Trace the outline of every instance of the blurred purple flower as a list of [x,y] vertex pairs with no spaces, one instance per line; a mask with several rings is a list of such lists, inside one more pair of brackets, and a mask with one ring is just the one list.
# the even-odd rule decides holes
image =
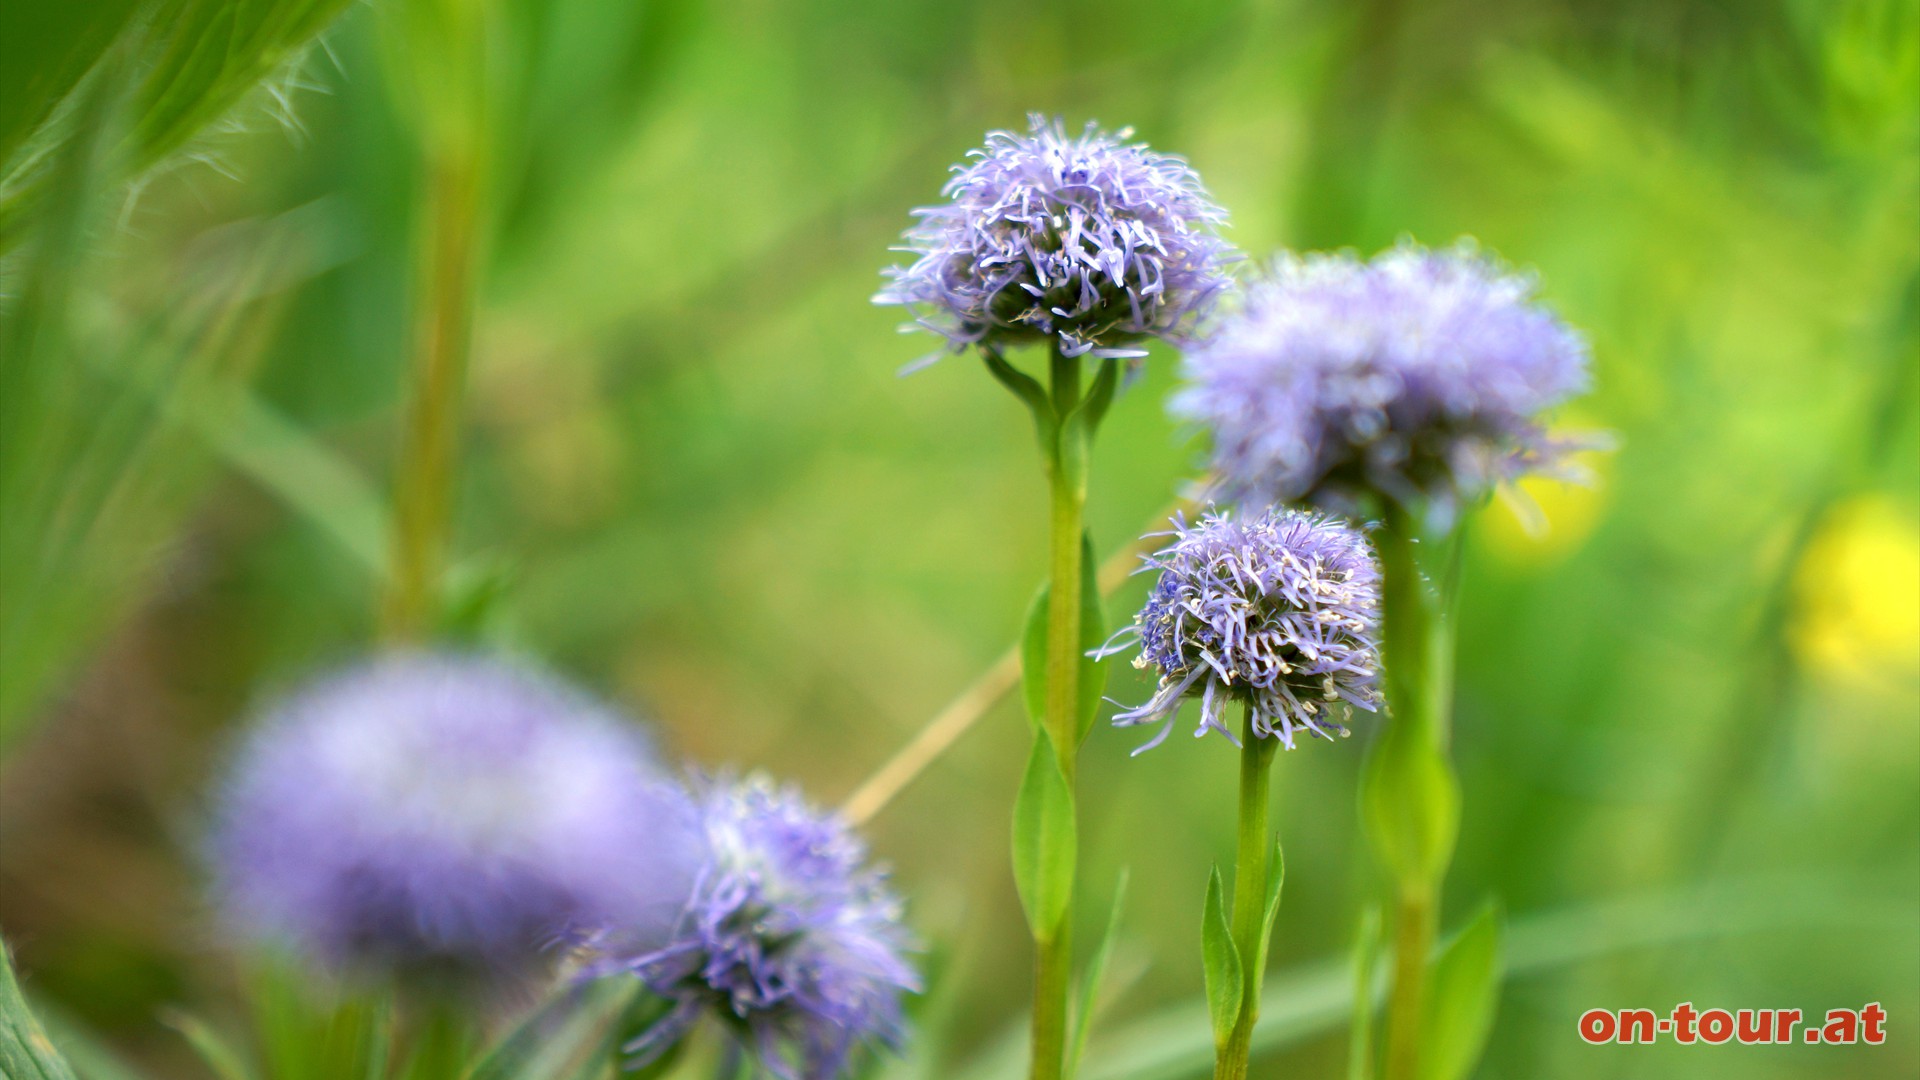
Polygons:
[[642,735],[602,706],[547,677],[478,657],[423,655],[372,661],[319,680],[276,706],[244,745],[224,790],[213,844],[225,912],[243,933],[290,943],[330,967],[500,987],[537,972],[550,946],[612,923],[635,948],[663,943],[691,890],[703,851],[696,810],[684,791],[657,771]]
[[919,221],[906,232],[904,251],[919,256],[912,265],[888,269],[890,284],[875,297],[875,303],[906,305],[920,326],[947,337],[956,351],[974,343],[990,348],[1055,338],[1065,356],[1130,357],[1146,355],[1138,345],[1146,337],[1178,338],[1203,314],[1225,282],[1221,267],[1233,257],[1217,231],[1225,218],[1185,160],[1125,141],[1132,132],[1105,133],[1090,124],[1078,138],[1068,136],[1061,122],[1035,114],[1027,135],[993,131],[942,190],[950,202],[914,211]]
[[1555,469],[1573,444],[1549,438],[1536,417],[1588,387],[1588,349],[1581,337],[1533,300],[1533,279],[1509,273],[1465,243],[1439,253],[1404,244],[1365,263],[1348,254],[1282,258],[1246,290],[1242,308],[1184,360],[1191,386],[1174,397],[1173,412],[1207,426],[1213,437],[1214,466],[1226,497],[1260,503],[1302,501],[1354,517],[1376,512],[1375,495],[1424,512],[1437,527],[1449,527],[1457,510],[1499,482],[1525,472]]
[[1106,656],[1140,644],[1134,667],[1156,669],[1160,679],[1152,699],[1113,718],[1117,727],[1164,721],[1162,730],[1136,754],[1163,743],[1185,697],[1201,698],[1199,737],[1217,729],[1238,745],[1240,740],[1223,716],[1229,700],[1249,705],[1257,737],[1278,737],[1290,750],[1300,729],[1321,737],[1348,733],[1338,717],[1350,707],[1377,710],[1379,573],[1369,546],[1358,530],[1330,517],[1274,508],[1242,522],[1226,512],[1208,512],[1195,526],[1175,517],[1171,545],[1147,559],[1147,569],[1158,569],[1160,578],[1134,622],[1094,655]]
[[904,956],[909,942],[901,923],[902,908],[878,871],[865,867],[866,847],[839,818],[810,808],[798,792],[757,776],[740,781],[724,778],[708,783],[701,798],[711,854],[673,940],[664,947],[620,957],[610,966],[631,971],[674,1004],[671,1012],[625,1049],[643,1063],[672,1047],[703,1014],[712,1014],[761,1060],[762,1065],[782,1080],[825,1080],[842,1075],[862,1045],[897,1047],[903,1034],[901,994],[919,989],[919,978]]

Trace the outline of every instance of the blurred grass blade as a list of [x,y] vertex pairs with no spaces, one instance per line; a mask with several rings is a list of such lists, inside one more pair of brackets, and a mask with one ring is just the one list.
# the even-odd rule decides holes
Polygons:
[[12,1080],[75,1080],[74,1073],[27,1007],[13,971],[10,952],[0,940],[0,1076]]
[[1371,905],[1362,913],[1350,967],[1354,984],[1352,1014],[1350,1022],[1348,1080],[1373,1080],[1373,1044],[1372,1031],[1376,994],[1373,978],[1379,959],[1379,949],[1382,919],[1379,905]]
[[[10,248],[62,193],[53,163],[69,142],[91,138],[96,125],[67,123],[74,99],[118,65],[137,74],[119,120],[116,167],[101,176],[107,187],[117,187],[163,163],[277,72],[290,68],[313,38],[348,6],[348,0],[153,0],[139,5],[123,0],[84,5],[8,4],[8,73],[0,83],[7,104],[0,107],[0,253]],[[57,15],[69,8],[90,13],[90,19]],[[33,58],[13,71],[21,55]]]
[[257,1080],[257,1074],[247,1063],[244,1054],[208,1023],[194,1015],[178,1010],[166,1010],[160,1017],[161,1022],[183,1036],[219,1080]]

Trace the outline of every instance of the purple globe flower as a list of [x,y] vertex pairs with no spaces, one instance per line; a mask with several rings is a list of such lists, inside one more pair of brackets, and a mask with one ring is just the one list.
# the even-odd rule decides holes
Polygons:
[[1190,386],[1175,397],[1172,411],[1211,430],[1215,468],[1228,498],[1260,502],[1302,501],[1355,517],[1377,511],[1379,498],[1424,511],[1439,527],[1449,526],[1457,509],[1501,481],[1524,472],[1554,469],[1572,444],[1548,438],[1537,417],[1588,386],[1588,349],[1580,336],[1533,301],[1533,279],[1508,273],[1466,244],[1439,253],[1405,245],[1364,263],[1347,254],[1283,258],[1246,290],[1242,309],[1185,359]]
[[373,661],[317,681],[276,706],[244,745],[222,794],[213,846],[223,909],[241,933],[289,943],[327,967],[457,985],[504,988],[538,972],[551,945],[614,924],[636,948],[664,942],[692,887],[704,849],[695,808],[685,792],[657,770],[641,734],[599,704],[545,676],[477,657],[421,655]]
[[1201,698],[1199,737],[1214,729],[1240,744],[1223,715],[1230,700],[1248,705],[1256,737],[1278,737],[1289,750],[1301,729],[1321,737],[1348,733],[1340,720],[1351,706],[1374,712],[1378,706],[1379,573],[1368,544],[1357,530],[1333,518],[1286,509],[1272,509],[1242,521],[1225,512],[1209,512],[1193,527],[1176,516],[1170,546],[1147,559],[1147,568],[1159,570],[1160,578],[1133,623],[1095,654],[1103,657],[1139,643],[1135,667],[1159,672],[1159,686],[1149,702],[1114,716],[1117,727],[1163,721],[1162,730],[1136,754],[1164,742],[1185,697]]
[[991,348],[1054,339],[1066,356],[1131,357],[1146,355],[1138,344],[1147,337],[1179,338],[1202,315],[1226,281],[1221,270],[1231,251],[1216,231],[1225,219],[1185,160],[1129,142],[1129,129],[1108,135],[1090,124],[1078,138],[1068,136],[1061,122],[1033,115],[1028,135],[994,131],[942,190],[950,202],[914,211],[920,221],[906,233],[904,250],[919,257],[912,265],[887,270],[890,283],[874,301],[906,306],[919,325],[947,337],[956,351],[974,343]]
[[838,817],[813,810],[794,789],[777,787],[762,776],[740,781],[723,778],[707,785],[701,803],[711,852],[673,941],[658,949],[625,956],[612,966],[631,971],[674,1005],[664,1018],[625,1049],[644,1064],[674,1044],[703,1015],[713,1015],[782,1080],[825,1080],[842,1075],[861,1046],[897,1047],[903,1033],[901,994],[919,989],[919,978],[903,956],[908,947],[900,902],[885,885],[883,873],[865,867],[866,847]]

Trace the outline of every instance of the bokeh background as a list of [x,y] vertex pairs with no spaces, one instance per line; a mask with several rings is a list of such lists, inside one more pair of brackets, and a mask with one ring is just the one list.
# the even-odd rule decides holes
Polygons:
[[[1501,501],[1471,522],[1461,623],[1457,752],[1466,791],[1462,847],[1446,891],[1452,925],[1491,897],[1507,912],[1509,976],[1482,1077],[1913,1077],[1920,1065],[1920,6],[1910,0],[1022,2],[496,0],[486,9],[485,216],[448,632],[532,654],[626,706],[690,763],[764,768],[839,801],[1009,644],[1042,569],[1043,484],[1024,412],[969,359],[894,376],[932,345],[868,302],[899,231],[981,133],[1040,111],[1121,127],[1190,158],[1233,217],[1229,237],[1249,253],[1475,239],[1540,276],[1547,300],[1593,339],[1597,388],[1559,420],[1617,434],[1591,488],[1528,484],[1551,527],[1537,536]],[[269,694],[372,643],[423,213],[419,90],[435,73],[390,0],[310,8],[320,43],[263,62],[264,84],[142,141],[144,113],[79,94],[72,130],[140,148],[117,172],[78,154],[37,190],[5,190],[8,461],[0,791],[0,919],[35,996],[59,1024],[96,1031],[144,1076],[203,1076],[162,1010],[236,1014],[235,963],[206,916],[198,849],[211,784],[238,728]],[[1093,938],[1119,868],[1131,867],[1133,894],[1091,1076],[1175,1079],[1206,1074],[1197,929],[1207,866],[1230,859],[1231,747],[1182,739],[1130,760],[1136,732],[1095,732],[1083,764],[1082,940]],[[1028,734],[1015,706],[1003,703],[871,822],[935,973],[908,1076],[1002,1076],[1026,1000],[1028,949],[1007,863],[1008,817]],[[1298,999],[1259,1075],[1344,1076],[1343,957],[1380,884],[1353,818],[1365,720],[1354,740],[1284,755],[1276,779],[1289,871],[1271,979]],[[1890,1038],[1877,1048],[1589,1047],[1575,1033],[1582,1009],[1681,1003],[1806,1009],[1885,1003]],[[1158,350],[1110,416],[1095,453],[1090,525],[1103,554],[1132,541],[1196,472],[1202,447],[1164,415],[1177,357]],[[84,69],[123,19],[205,17],[215,4],[8,4],[10,86],[49,54]],[[1117,663],[1109,692],[1134,701],[1148,688]],[[1120,619],[1145,589],[1135,580],[1110,605]]]

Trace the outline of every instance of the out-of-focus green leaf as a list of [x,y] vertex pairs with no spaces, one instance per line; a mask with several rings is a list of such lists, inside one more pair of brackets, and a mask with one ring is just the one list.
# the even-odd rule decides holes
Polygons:
[[1242,959],[1233,940],[1217,865],[1210,874],[1203,911],[1202,930],[1202,954],[1205,978],[1207,1010],[1211,1021],[1214,1042],[1217,1047],[1226,1045],[1239,1016],[1245,991]]
[[1425,1049],[1421,1066],[1423,1080],[1463,1080],[1478,1062],[1492,1028],[1500,983],[1500,921],[1496,907],[1488,902],[1462,931],[1443,947],[1433,966],[1425,1023]]
[[12,1080],[75,1080],[74,1073],[28,1008],[14,975],[10,951],[0,941],[0,1075]]
[[1378,961],[1381,927],[1380,907],[1371,905],[1362,913],[1349,967],[1354,985],[1349,1033],[1347,1080],[1373,1080],[1373,1049],[1372,1030],[1376,1004],[1373,978]]
[[1451,765],[1435,745],[1409,725],[1391,719],[1371,747],[1363,769],[1359,796],[1362,816],[1373,844],[1398,881],[1432,884],[1449,861],[1458,832],[1460,791]]
[[1016,886],[1035,940],[1048,940],[1057,932],[1070,902],[1076,865],[1077,829],[1073,797],[1055,754],[1052,741],[1043,731],[1034,734],[1030,756],[1014,808],[1013,857]]
[[161,1016],[161,1021],[176,1031],[189,1043],[200,1058],[219,1080],[257,1080],[258,1073],[248,1062],[244,1053],[211,1025],[199,1017],[177,1010],[170,1010]]

